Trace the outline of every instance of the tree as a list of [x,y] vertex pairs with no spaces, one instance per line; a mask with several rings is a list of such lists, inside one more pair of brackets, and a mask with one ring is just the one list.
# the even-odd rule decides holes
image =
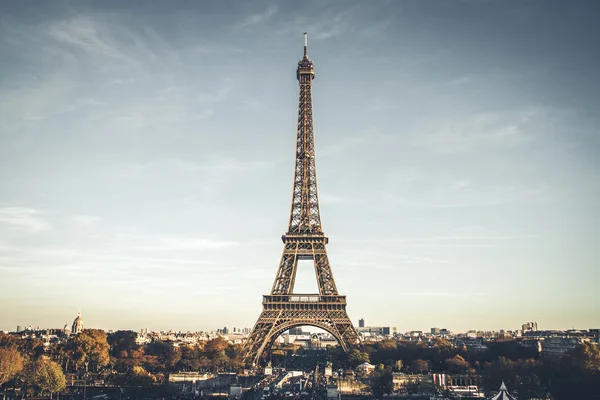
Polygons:
[[20,353],[31,360],[36,360],[44,354],[44,340],[37,338],[25,338],[17,341],[17,345],[19,349]]
[[1,332],[0,333],[0,347],[17,347],[17,338],[15,338],[15,336]]
[[180,348],[174,346],[172,342],[155,341],[146,346],[146,354],[144,364],[149,371],[156,372],[167,370],[173,370],[180,361],[182,354]]
[[414,372],[419,372],[421,373],[429,371],[429,363],[427,360],[419,359],[415,359],[411,364],[411,370]]
[[352,349],[348,354],[348,360],[351,366],[355,367],[363,363],[368,362],[370,361],[369,354],[356,349]]
[[452,358],[446,359],[445,362],[449,372],[454,373],[461,373],[465,372],[469,369],[470,365],[463,357],[457,354]]
[[154,378],[141,366],[134,366],[132,372],[132,378],[129,383],[133,386],[150,386],[154,382]]
[[403,367],[403,360],[396,360],[394,366],[395,370],[398,372],[400,372]]
[[[4,386],[7,383],[16,377],[21,371],[23,367],[23,359],[17,350],[13,347],[0,347],[0,387]],[[6,386],[4,389],[4,399],[6,396]]]
[[393,377],[392,372],[388,370],[384,370],[383,372],[377,373],[371,382],[371,389],[375,398],[380,399],[385,395],[390,394],[393,390]]
[[204,351],[208,357],[212,359],[218,356],[222,352],[229,346],[229,342],[220,336],[208,341],[204,347]]
[[107,335],[107,342],[110,347],[110,351],[111,361],[117,371],[125,371],[130,369],[135,365],[142,365],[144,353],[140,345],[138,345],[136,341],[137,335],[134,331],[127,331],[121,330]]
[[547,373],[551,380],[550,390],[553,397],[559,400],[566,400],[575,398],[588,399],[594,398],[600,391],[600,350],[597,345],[585,341],[572,351],[566,354],[552,366],[549,365]]
[[96,369],[106,366],[110,362],[109,351],[109,347],[105,331],[94,329],[86,329],[69,340],[66,345],[64,351],[66,357],[78,367],[83,365],[87,373],[90,364],[94,365]]
[[179,368],[185,371],[198,371],[201,366],[200,361],[201,353],[201,348],[197,345],[193,346],[181,346],[181,356],[179,364]]
[[24,380],[27,386],[42,394],[49,393],[52,398],[52,394],[63,390],[66,386],[66,382],[64,374],[59,364],[44,357],[30,363],[26,366],[24,373]]

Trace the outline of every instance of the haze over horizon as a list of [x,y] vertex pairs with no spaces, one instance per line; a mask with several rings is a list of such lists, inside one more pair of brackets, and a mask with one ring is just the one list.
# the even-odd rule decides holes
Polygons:
[[[600,52],[597,2],[466,0],[239,2],[180,1],[163,3],[110,1],[0,2],[0,329],[14,330],[17,325],[58,328],[71,323],[80,307],[87,327],[110,329],[194,330],[253,326],[261,310],[262,295],[269,293],[282,252],[281,236],[287,228],[291,198],[298,95],[295,70],[302,53],[302,32],[308,32],[308,55],[316,63],[313,96],[317,166],[323,230],[330,238],[328,251],[338,290],[347,297],[350,319],[365,318],[368,325],[396,326],[400,332],[438,327],[455,331],[517,329],[526,321],[537,321],[540,329],[599,328],[600,192]],[[297,292],[315,291],[314,274],[307,268],[299,271]]]

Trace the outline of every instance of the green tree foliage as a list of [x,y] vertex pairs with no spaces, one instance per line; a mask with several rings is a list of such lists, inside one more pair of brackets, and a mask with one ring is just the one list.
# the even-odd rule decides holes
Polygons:
[[42,357],[37,360],[29,362],[24,369],[24,382],[28,388],[33,390],[36,393],[45,394],[47,393],[51,395],[62,390],[66,387],[66,382],[64,374],[59,364],[44,357]]

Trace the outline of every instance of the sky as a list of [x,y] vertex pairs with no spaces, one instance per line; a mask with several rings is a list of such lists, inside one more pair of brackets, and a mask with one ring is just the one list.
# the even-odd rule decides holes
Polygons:
[[[329,237],[328,253],[338,290],[347,296],[350,319],[365,318],[367,325],[396,326],[400,332],[438,327],[459,331],[471,329],[518,329],[525,321],[537,321],[540,329],[599,328],[600,236],[600,51],[597,1],[512,0],[282,1],[16,1],[0,0],[0,329],[13,330],[18,326],[63,327],[81,310],[86,327],[107,329],[206,330],[224,327],[252,327],[261,310],[262,295],[270,292],[283,247],[280,239],[289,219],[294,161],[298,92],[295,70],[302,53],[303,32],[308,32],[308,52],[316,67],[313,94],[317,167],[323,229]],[[296,292],[313,292],[316,287],[312,265],[300,265]]]

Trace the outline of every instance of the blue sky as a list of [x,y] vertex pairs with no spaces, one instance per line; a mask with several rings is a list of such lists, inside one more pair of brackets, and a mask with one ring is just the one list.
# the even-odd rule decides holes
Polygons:
[[[329,255],[339,291],[347,295],[351,319],[366,318],[367,324],[396,326],[402,331],[440,326],[455,330],[513,328],[535,319],[541,328],[600,327],[599,275],[600,116],[600,33],[597,2],[467,0],[252,2],[188,1],[165,2],[79,1],[31,2],[0,1],[0,329],[14,329],[17,324],[60,327],[81,309],[87,326],[108,329],[162,329],[191,330],[252,326],[260,312],[261,295],[269,293],[278,264],[290,208],[298,90],[294,67],[302,55],[302,32],[309,32],[309,56],[315,61],[316,77],[313,88],[317,162],[323,229],[330,236]],[[301,267],[298,290],[314,288],[309,269]]]

